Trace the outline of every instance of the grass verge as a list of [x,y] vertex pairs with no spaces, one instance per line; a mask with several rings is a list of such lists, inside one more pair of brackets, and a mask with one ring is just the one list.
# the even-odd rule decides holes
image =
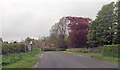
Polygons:
[[2,62],[1,64],[2,60],[2,55],[0,55],[0,70],[2,69]]
[[30,54],[24,54],[22,55],[23,59],[20,60],[14,63],[13,63],[3,66],[3,68],[26,68],[32,66],[35,62],[35,61],[39,60],[39,58]]
[[102,54],[98,54],[93,58],[105,61],[108,61],[114,63],[118,63],[118,58],[107,56],[103,56]]
[[41,51],[37,48],[35,47],[32,49],[33,50],[26,53],[19,53],[13,54],[3,55],[2,59],[4,60],[2,62],[5,64],[1,67],[4,69],[5,68],[29,68],[35,64],[37,60],[41,59],[40,58],[34,55],[36,54],[43,53],[43,51]]
[[95,52],[81,52],[75,51],[69,52],[65,51],[64,53],[69,54],[98,54]]
[[93,58],[101,60],[110,62],[114,63],[118,63],[118,58],[108,56],[104,56],[100,53],[92,52],[80,52],[76,51],[78,52],[74,51],[70,52],[65,51],[64,53],[67,54],[95,54],[95,56]]

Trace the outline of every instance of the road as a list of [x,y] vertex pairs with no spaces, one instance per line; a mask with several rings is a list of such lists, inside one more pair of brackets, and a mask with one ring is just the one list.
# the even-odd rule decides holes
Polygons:
[[38,56],[43,58],[39,61],[38,62],[36,65],[36,68],[116,68],[119,66],[116,64],[114,64],[106,62],[91,58],[82,56],[83,55],[78,56],[78,55],[69,54],[65,54],[61,52],[45,52],[44,55],[40,55]]

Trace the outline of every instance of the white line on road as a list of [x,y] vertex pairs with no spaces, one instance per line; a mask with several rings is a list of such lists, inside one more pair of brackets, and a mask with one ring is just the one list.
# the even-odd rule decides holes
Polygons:
[[[38,61],[35,66],[34,64],[34,68],[38,67]],[[43,56],[43,54],[41,54],[40,58],[44,57]]]
[[80,55],[76,55],[79,56],[84,57],[86,56]]
[[41,56],[42,59],[43,55],[43,53]]

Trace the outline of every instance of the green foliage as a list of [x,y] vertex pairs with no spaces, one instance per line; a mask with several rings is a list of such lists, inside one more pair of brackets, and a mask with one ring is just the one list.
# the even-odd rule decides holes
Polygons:
[[16,43],[10,43],[12,44],[6,43],[2,43],[2,52],[3,54],[16,53],[24,52],[24,50],[25,48],[24,49],[25,45],[24,44]]
[[66,51],[70,52],[74,52],[72,51],[77,52],[81,52],[83,50],[80,48],[68,48],[70,49],[66,49]]
[[90,49],[82,48],[74,48],[70,49],[67,49],[65,53],[76,54],[97,54],[97,52]]
[[[21,55],[17,54],[17,56],[21,56],[19,57],[23,58],[15,62],[14,61],[15,58],[13,58],[13,60],[8,59],[8,60],[5,61],[8,62],[9,60],[9,64],[4,65],[3,68],[25,68],[30,66],[34,64],[36,60],[40,59],[39,58],[35,56],[34,56],[31,54],[23,54]],[[12,58],[13,57],[11,56],[7,58],[11,58],[10,57]],[[10,63],[11,60],[12,63]],[[16,55],[15,54],[15,56],[16,56]]]
[[[0,62],[2,62],[2,55],[0,55]],[[0,63],[0,69],[2,69],[2,63]]]
[[66,51],[66,49],[64,48],[56,48],[56,51]]
[[65,51],[70,52],[75,52],[78,53],[76,52],[84,53],[95,52],[97,52],[86,48],[71,48],[73,49],[68,49]]
[[119,44],[115,45],[107,45],[103,46],[101,52],[103,56],[109,56],[116,57],[120,57],[119,54],[120,54],[120,50],[119,46],[120,46]]
[[59,44],[58,45],[59,42],[57,37],[53,35],[50,35],[50,40],[49,38],[50,41],[49,42],[53,44],[54,47],[58,48]]
[[28,52],[33,55],[40,53],[40,54],[43,53],[44,53],[44,52],[35,46],[33,46],[32,51],[33,52]]
[[113,1],[112,3],[110,3],[106,5],[104,5],[100,11],[99,11],[95,20],[93,20],[89,26],[88,39],[88,43],[92,46],[104,45],[105,44],[106,45],[115,43],[116,39],[117,39],[116,35],[118,34],[117,28],[118,24],[116,20],[117,20],[116,16],[117,17],[115,10],[116,12],[115,8],[116,8],[115,4],[116,5]]
[[50,41],[51,39],[50,43],[54,44],[54,47],[59,48],[66,48],[66,44],[65,39],[67,38],[65,38],[67,34],[66,35],[66,31],[67,27],[66,29],[67,25],[66,22],[67,22],[64,17],[60,19],[59,22],[55,23],[51,28],[50,33]]
[[120,41],[119,37],[120,39],[120,23],[119,25],[120,21],[120,1],[118,1],[115,6],[116,8],[115,7],[116,17],[115,17],[117,24],[115,25],[116,31],[115,30],[116,34],[114,36],[114,41],[113,39],[114,44],[120,44],[119,40]]
[[50,48],[40,48],[44,51],[56,51],[56,48],[54,47]]
[[26,53],[21,53],[11,54],[3,55],[2,60],[3,69],[4,68],[25,68],[30,66],[34,64],[36,60],[40,59],[36,56],[35,55],[35,54],[42,53],[44,53],[38,49],[40,48],[34,47],[31,49],[33,50]]
[[118,58],[117,57],[105,56],[101,55],[103,54],[97,54],[95,58],[94,56],[94,58],[101,60],[107,61],[115,63],[118,63]]
[[120,53],[120,51],[118,50],[120,50],[119,46],[120,46],[119,44],[115,45],[105,45],[104,47],[100,48],[98,48],[100,52],[99,52],[95,50],[97,48],[93,48],[88,50],[86,48],[82,49],[84,48],[76,48],[68,49],[63,53],[70,54],[95,54],[95,56],[93,58],[102,60],[111,62],[118,63],[118,57]]
[[41,48],[41,50],[46,51],[66,51],[66,49],[64,48],[58,48],[53,47],[49,48]]
[[10,54],[6,55],[3,55],[2,58],[2,64],[3,66],[6,65],[17,62],[18,61],[22,59],[23,59],[22,56],[24,54]]

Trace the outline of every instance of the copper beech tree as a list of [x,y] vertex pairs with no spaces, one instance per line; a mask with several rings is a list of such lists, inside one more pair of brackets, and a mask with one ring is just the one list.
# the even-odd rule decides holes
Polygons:
[[[87,44],[87,40],[88,26],[90,19],[88,18],[77,17],[73,17],[67,16],[68,17],[64,17],[59,20],[59,22],[52,26],[50,33],[50,38],[51,36],[52,40],[51,42],[54,41],[54,45],[57,44],[56,47],[63,48],[67,48],[65,47],[70,48],[81,48],[86,46]],[[66,38],[67,40],[67,45],[66,42]]]
[[80,48],[87,47],[87,39],[88,29],[88,25],[90,21],[90,19],[89,18],[75,17],[66,17],[66,20],[69,20],[68,27],[68,47],[71,48]]

